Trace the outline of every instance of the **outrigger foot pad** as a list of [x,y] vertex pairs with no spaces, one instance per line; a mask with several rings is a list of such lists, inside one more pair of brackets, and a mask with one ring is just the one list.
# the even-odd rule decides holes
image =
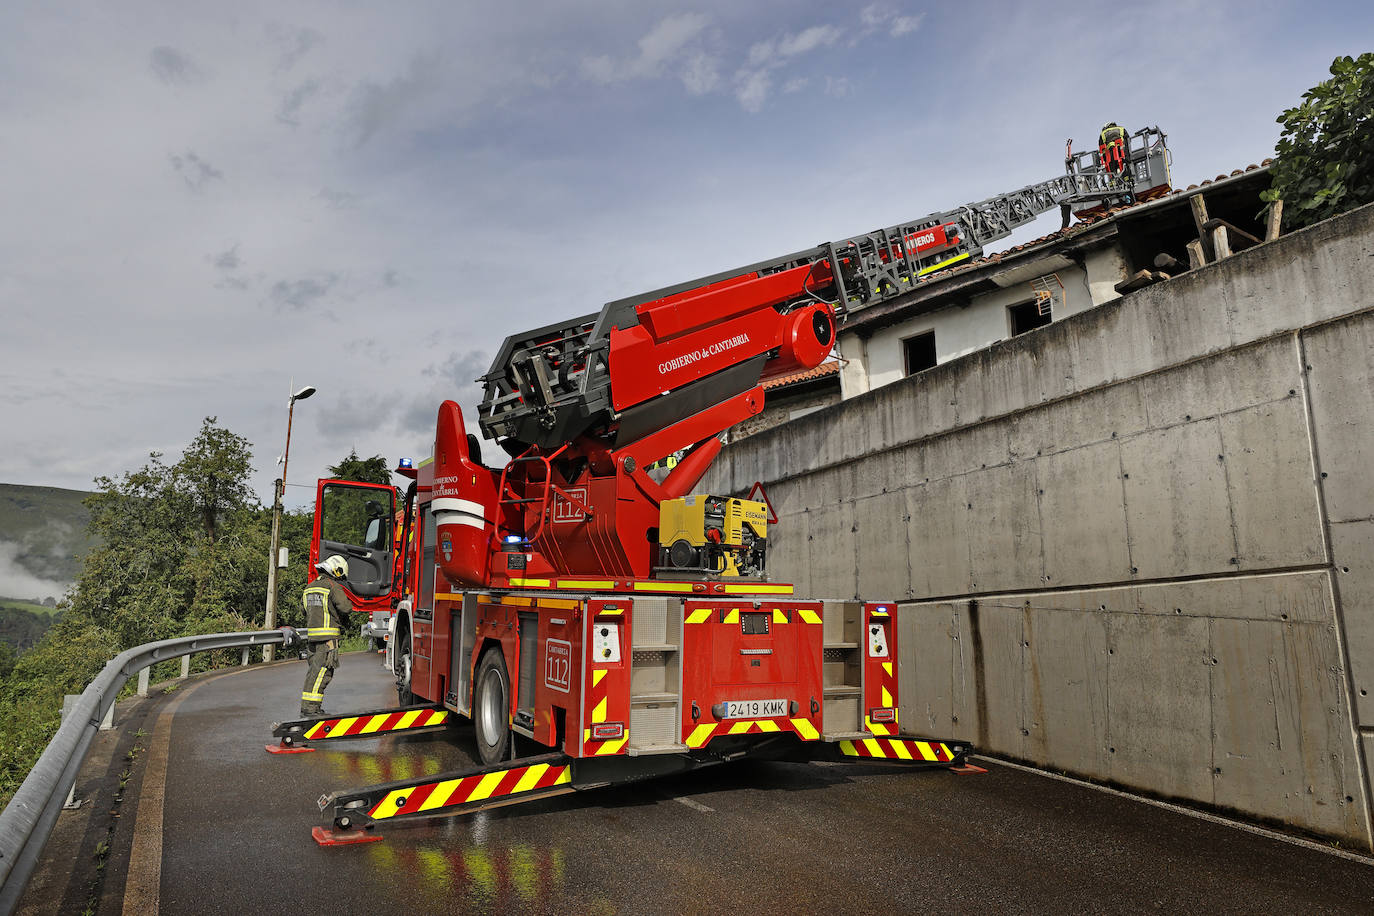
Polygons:
[[950,772],[960,775],[968,775],[985,774],[989,771],[982,767],[973,764],[965,763],[962,765],[948,768]]
[[298,745],[308,741],[315,741],[380,737],[388,734],[405,733],[410,734],[444,728],[449,724],[451,715],[447,709],[437,709],[427,705],[340,715],[327,715],[274,724],[272,735],[282,739],[282,745]]
[[337,830],[316,826],[312,830],[312,836],[321,847],[349,845],[382,841],[383,837],[364,829]]
[[284,735],[278,745],[265,745],[266,752],[273,754],[293,754],[314,752],[315,748],[296,743],[293,737]]

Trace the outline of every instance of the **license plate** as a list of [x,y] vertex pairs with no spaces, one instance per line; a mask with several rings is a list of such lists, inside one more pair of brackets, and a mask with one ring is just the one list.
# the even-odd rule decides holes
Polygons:
[[728,701],[726,705],[725,719],[782,717],[787,715],[787,701],[783,699],[764,699],[758,700]]

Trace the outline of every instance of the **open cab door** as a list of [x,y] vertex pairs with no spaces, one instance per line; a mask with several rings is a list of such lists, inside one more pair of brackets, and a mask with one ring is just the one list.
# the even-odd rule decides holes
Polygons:
[[320,575],[315,566],[321,559],[337,554],[347,559],[349,574],[344,584],[352,599],[356,611],[390,611],[393,593],[398,587],[394,566],[394,532],[397,489],[391,486],[332,479],[317,480],[317,495],[307,577],[310,582]]

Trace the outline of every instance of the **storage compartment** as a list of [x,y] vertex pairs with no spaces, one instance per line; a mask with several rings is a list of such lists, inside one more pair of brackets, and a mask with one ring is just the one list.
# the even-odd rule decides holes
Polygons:
[[471,715],[471,662],[475,641],[477,607],[475,594],[468,593],[463,596],[461,611],[450,616],[450,651],[448,684],[449,692],[446,698],[446,705],[463,715]]
[[679,598],[635,598],[634,603],[631,662],[629,744],[629,753],[677,752],[685,749],[678,739],[680,726],[679,701],[681,690],[681,635],[684,606]]
[[824,715],[824,733],[827,738],[850,736],[862,732],[862,697],[863,693],[862,636],[863,604],[857,601],[826,601],[824,605],[823,631],[824,635],[823,665]]

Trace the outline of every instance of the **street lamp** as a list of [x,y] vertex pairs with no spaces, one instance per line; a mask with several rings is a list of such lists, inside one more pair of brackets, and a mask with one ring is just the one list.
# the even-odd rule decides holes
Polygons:
[[[288,407],[288,423],[285,449],[282,460],[283,474],[274,483],[273,517],[270,542],[269,571],[265,618],[265,627],[269,630],[276,628],[277,592],[277,583],[279,560],[282,503],[289,459],[289,449],[294,405],[295,401],[307,399],[316,392],[316,388],[306,385],[291,395]],[[274,658],[274,645],[264,645],[264,661],[269,662]]]

